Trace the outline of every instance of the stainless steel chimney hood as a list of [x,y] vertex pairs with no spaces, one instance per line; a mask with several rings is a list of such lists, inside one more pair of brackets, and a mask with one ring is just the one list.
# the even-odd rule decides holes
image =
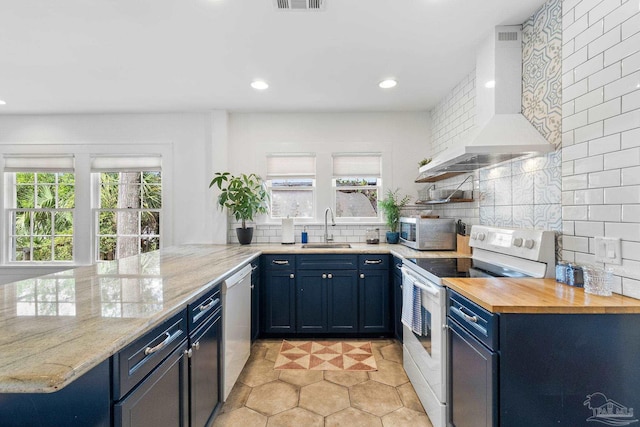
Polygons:
[[455,144],[448,148],[419,170],[420,175],[415,182],[429,182],[472,171],[524,156],[531,156],[551,152],[555,149],[521,113],[522,57],[521,26],[497,26],[491,37],[481,45],[477,53],[476,66],[476,120],[477,126],[462,143]]

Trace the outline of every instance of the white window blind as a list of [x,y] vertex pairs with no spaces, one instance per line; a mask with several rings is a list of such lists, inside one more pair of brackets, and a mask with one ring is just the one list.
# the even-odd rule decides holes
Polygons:
[[40,173],[49,172],[74,172],[74,156],[70,155],[5,155],[4,160],[5,163],[4,172],[36,172]]
[[340,177],[362,176],[375,177],[381,177],[381,155],[377,153],[357,154],[337,154],[333,153],[333,177]]
[[316,158],[314,154],[272,154],[267,156],[267,179],[289,177],[315,177],[316,171]]
[[118,172],[133,171],[137,172],[142,171],[161,171],[162,157],[158,155],[123,155],[121,156],[94,156],[91,160],[91,172]]

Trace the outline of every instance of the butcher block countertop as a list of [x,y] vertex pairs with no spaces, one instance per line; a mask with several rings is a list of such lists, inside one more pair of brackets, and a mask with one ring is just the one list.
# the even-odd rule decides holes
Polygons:
[[449,288],[468,298],[488,311],[495,313],[552,314],[619,314],[640,313],[640,300],[616,294],[607,297],[588,294],[581,288],[573,287],[557,282],[553,279],[513,278],[445,278],[442,283]]

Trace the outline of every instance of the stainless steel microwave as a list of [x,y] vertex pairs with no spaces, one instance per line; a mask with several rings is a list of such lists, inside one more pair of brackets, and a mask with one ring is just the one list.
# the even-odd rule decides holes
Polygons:
[[400,217],[400,243],[417,250],[456,250],[456,242],[455,225],[453,219],[426,218],[408,217]]

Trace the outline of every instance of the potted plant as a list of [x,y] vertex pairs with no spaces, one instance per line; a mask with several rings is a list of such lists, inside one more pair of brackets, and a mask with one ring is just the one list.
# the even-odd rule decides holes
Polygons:
[[253,173],[248,175],[242,174],[235,176],[228,172],[217,172],[208,187],[217,186],[221,191],[217,201],[220,208],[226,207],[236,220],[241,222],[242,227],[236,228],[236,233],[240,244],[250,244],[253,236],[253,227],[246,227],[246,221],[252,221],[255,215],[269,212],[268,211],[269,194],[261,177]]
[[390,230],[386,232],[386,237],[387,243],[391,243],[394,244],[399,242],[399,234],[397,230],[399,222],[400,214],[401,209],[408,204],[410,200],[410,196],[406,195],[402,197],[399,194],[399,189],[393,190],[388,189],[385,198],[378,203],[386,219],[386,223]]

